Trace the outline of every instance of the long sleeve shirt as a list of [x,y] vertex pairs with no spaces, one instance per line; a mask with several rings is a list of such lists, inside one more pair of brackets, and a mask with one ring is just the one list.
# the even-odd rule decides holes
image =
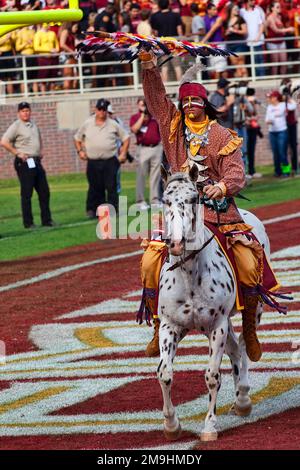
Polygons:
[[58,53],[59,51],[59,43],[56,34],[52,31],[46,31],[40,30],[35,34],[34,39],[34,48],[35,52],[42,54],[47,54],[51,53],[54,48]]
[[[173,102],[166,96],[166,92],[158,68],[148,69],[143,71],[143,83],[144,93],[148,109],[151,115],[158,121],[164,151],[172,172],[184,171],[183,169],[188,159],[187,151],[183,131],[182,121],[180,121],[176,135],[172,143],[169,142],[170,130],[170,125],[177,112],[177,109]],[[230,197],[236,195],[245,185],[245,172],[240,149],[236,149],[232,152],[224,155],[218,153],[229,144],[232,139],[232,135],[230,131],[224,128],[216,122],[211,125],[209,136],[209,143],[204,147],[200,148],[199,154],[207,157],[203,163],[208,166],[206,171],[206,175],[215,182],[223,182],[226,186],[226,196]],[[226,213],[220,213],[220,219],[221,223],[226,224],[237,223],[243,221],[233,200],[230,204]],[[215,223],[217,222],[216,212],[205,206],[205,219],[210,222]]]
[[35,32],[33,29],[25,28],[20,30],[16,31],[15,36],[15,48],[17,52],[22,54],[23,55],[33,55],[34,53],[33,43],[35,34]]
[[287,103],[283,102],[280,102],[276,105],[268,105],[266,115],[265,121],[269,123],[269,132],[279,132],[287,130],[287,111],[292,111],[296,110],[296,103],[294,102]]

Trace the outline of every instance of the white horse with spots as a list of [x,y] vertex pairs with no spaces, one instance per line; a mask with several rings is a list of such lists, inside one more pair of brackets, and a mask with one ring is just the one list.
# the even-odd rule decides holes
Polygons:
[[[209,343],[209,359],[205,375],[205,379],[209,394],[209,406],[201,439],[205,441],[217,439],[216,401],[221,382],[220,364],[225,351],[231,360],[235,391],[235,400],[233,409],[239,416],[245,416],[251,413],[251,401],[249,396],[248,359],[242,334],[237,339],[232,326],[231,317],[237,313],[235,306],[236,290],[231,269],[216,240],[212,239],[212,232],[205,226],[203,221],[197,222],[197,236],[205,248],[170,272],[170,267],[187,257],[191,253],[188,249],[188,238],[195,227],[196,210],[199,210],[199,195],[195,184],[198,174],[193,174],[194,167],[189,175],[181,173],[174,174],[168,180],[164,195],[166,228],[169,247],[169,258],[162,268],[160,279],[159,308],[160,324],[160,361],[157,372],[163,395],[164,431],[166,438],[173,440],[179,437],[181,430],[180,423],[171,399],[171,388],[173,376],[173,362],[179,341],[190,331],[195,329],[207,336]],[[245,222],[253,226],[255,235],[264,246],[268,257],[270,248],[268,239],[263,224],[252,214],[242,209],[241,215]],[[257,310],[257,322],[262,314],[262,307],[260,303]]]

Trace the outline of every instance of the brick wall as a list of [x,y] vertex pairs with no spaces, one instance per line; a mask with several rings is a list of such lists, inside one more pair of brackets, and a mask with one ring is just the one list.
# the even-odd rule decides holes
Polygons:
[[[49,175],[84,171],[86,165],[79,160],[73,144],[73,136],[76,130],[72,128],[64,128],[58,121],[58,104],[56,100],[52,102],[32,103],[32,116],[41,130],[43,140],[44,152],[44,159],[43,163]],[[129,117],[136,112],[136,103],[138,95],[134,96],[130,96],[114,97],[110,98],[111,103],[117,114],[128,127]],[[260,110],[261,117],[260,121],[264,135],[264,139],[258,139],[256,154],[257,164],[263,164],[270,163],[272,159],[268,138],[268,133],[264,123],[264,116],[265,110],[262,106]],[[0,121],[0,135],[2,136],[7,127],[16,119],[16,104],[0,105],[1,120]],[[8,178],[15,177],[15,173],[13,167],[13,157],[0,147],[0,178]],[[266,90],[260,88],[257,93],[258,98],[264,103]],[[92,111],[95,101],[93,98],[88,101],[87,110]],[[134,137],[132,137],[131,151],[134,153]],[[125,168],[133,168],[129,164]],[[81,120],[84,121],[85,117]]]

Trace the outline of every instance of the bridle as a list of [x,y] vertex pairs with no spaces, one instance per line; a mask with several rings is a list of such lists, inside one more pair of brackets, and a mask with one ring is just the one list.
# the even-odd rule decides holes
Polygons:
[[[179,267],[183,266],[186,262],[192,259],[209,245],[214,238],[216,236],[213,234],[202,246],[202,247],[196,250],[194,250],[188,255],[183,257],[177,262],[170,267],[169,267],[167,271],[172,271]],[[170,183],[176,181],[188,181],[190,180],[188,175],[180,173],[175,173],[168,178],[165,190],[166,191]],[[198,204],[204,204],[204,198],[200,196],[198,191],[197,205]],[[215,207],[217,211],[218,221],[218,226],[219,224],[219,211],[218,213],[217,205],[215,205]],[[166,243],[168,244],[167,240]]]

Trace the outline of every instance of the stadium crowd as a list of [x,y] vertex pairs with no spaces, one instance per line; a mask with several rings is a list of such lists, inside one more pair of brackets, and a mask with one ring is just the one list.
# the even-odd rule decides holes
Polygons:
[[[39,79],[32,86],[32,92],[51,90],[60,85],[54,80],[60,74],[67,79],[60,82],[65,90],[74,89],[78,86],[75,50],[76,44],[83,39],[82,32],[98,30],[112,32],[119,30],[125,32],[163,36],[181,36],[206,42],[212,42],[221,47],[226,47],[237,53],[238,57],[232,57],[229,62],[224,58],[214,58],[209,62],[215,72],[209,74],[215,78],[226,77],[247,77],[249,58],[246,54],[251,46],[255,52],[256,75],[261,76],[298,72],[298,65],[291,63],[288,71],[286,61],[294,62],[299,59],[298,54],[300,27],[300,0],[231,0],[93,0],[79,1],[84,14],[83,19],[79,24],[66,23],[52,26],[46,25],[27,27],[7,34],[0,38],[0,80],[6,81],[6,92],[11,95],[17,87],[22,93],[23,86],[10,83],[17,78],[15,67],[21,63],[16,57],[25,56],[27,67],[40,67],[27,73],[30,80]],[[64,8],[68,7],[68,0],[0,0],[0,11],[32,10],[43,9]],[[182,77],[180,62],[172,61],[177,81]],[[107,68],[91,66],[91,76],[107,72]],[[130,84],[131,77],[124,77],[120,83],[110,78],[112,85],[121,84]],[[106,85],[106,80],[97,79],[92,83],[92,88]],[[167,81],[170,65],[163,67],[163,79]],[[93,59],[101,62],[101,55]],[[123,65],[123,72],[131,71]],[[57,64],[64,66],[56,69]],[[235,67],[228,70],[228,65]],[[269,53],[263,56],[265,50]]]

